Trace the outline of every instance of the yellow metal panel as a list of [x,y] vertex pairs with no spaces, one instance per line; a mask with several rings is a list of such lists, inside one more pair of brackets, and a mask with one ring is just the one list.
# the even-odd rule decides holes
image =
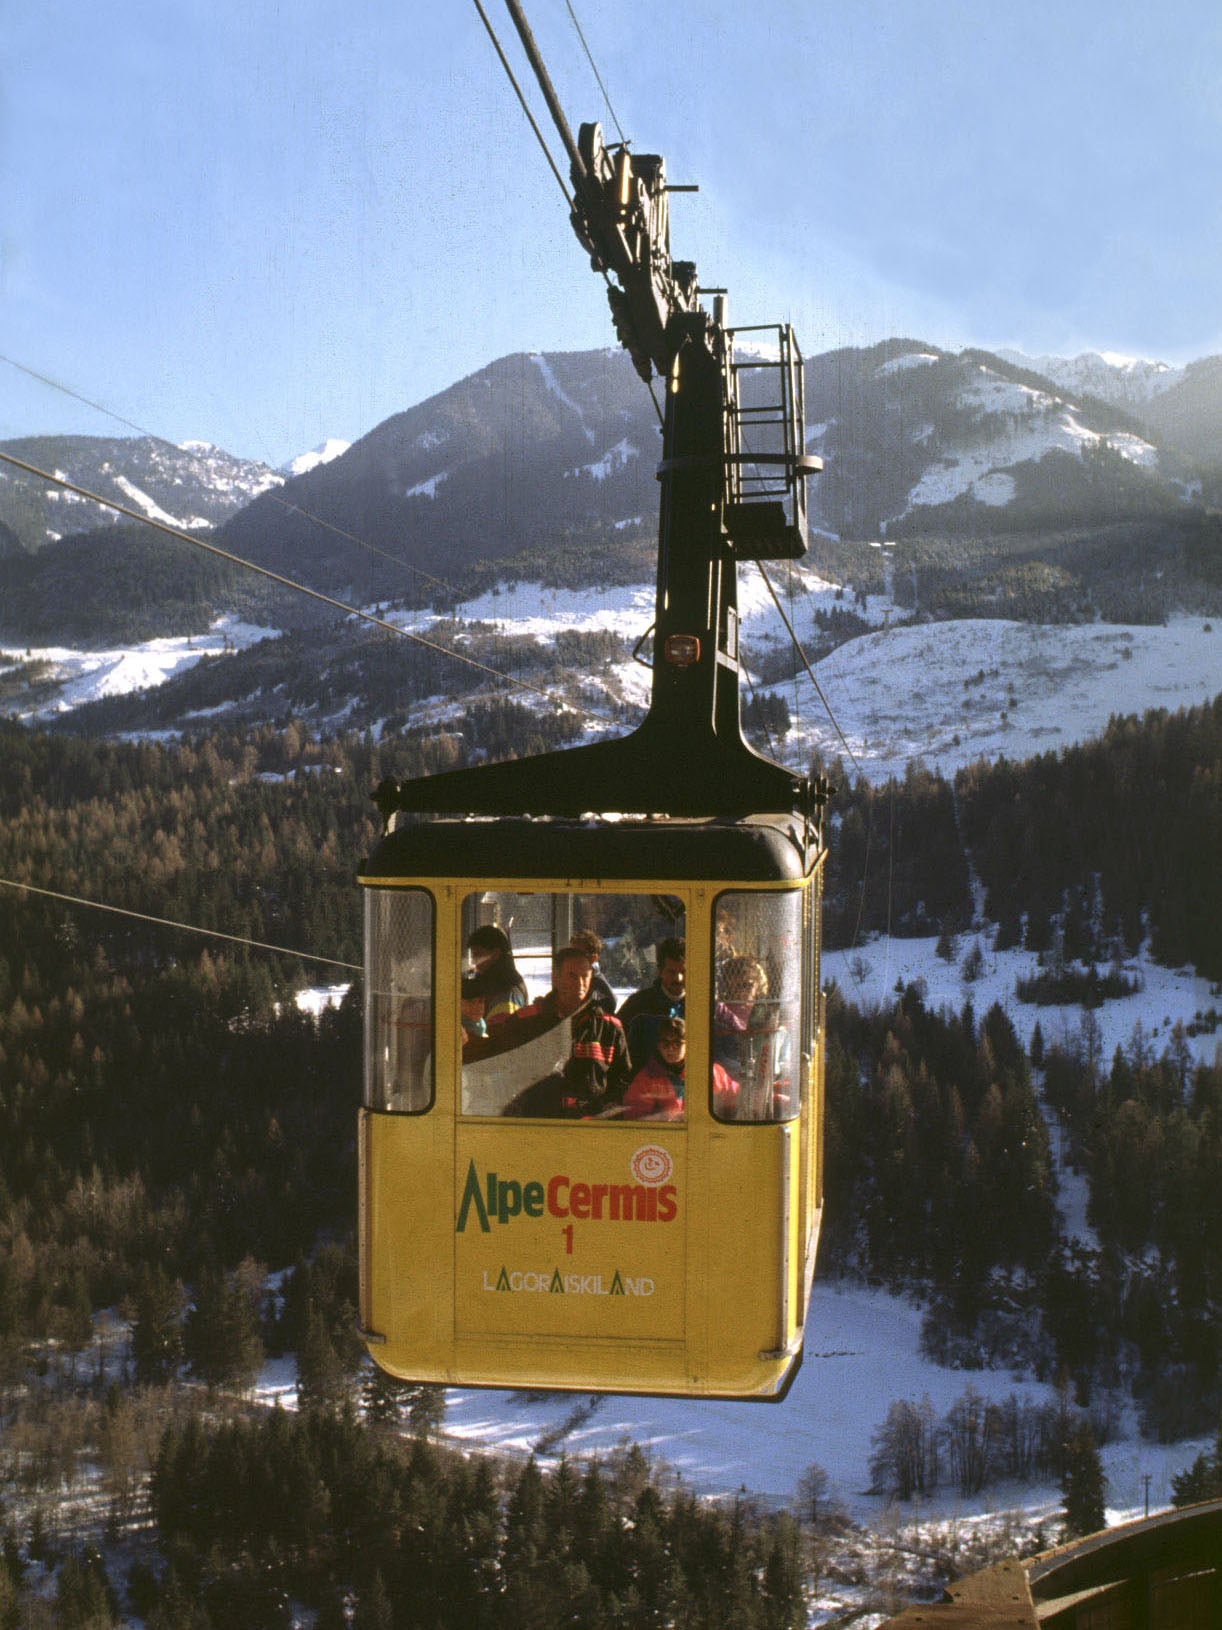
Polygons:
[[437,1185],[438,1166],[447,1159],[442,1120],[435,1115],[407,1116],[376,1114],[367,1116],[366,1195],[365,1211],[370,1245],[365,1273],[369,1299],[367,1323],[386,1343],[376,1351],[380,1362],[401,1348],[417,1356],[417,1367],[444,1363],[451,1333],[443,1313],[452,1296],[449,1244],[451,1221],[447,1193]]
[[574,1363],[581,1367],[580,1344],[590,1340],[626,1343],[684,1339],[686,1268],[684,1244],[689,1215],[682,1125],[611,1124],[588,1126],[462,1122],[457,1127],[454,1175],[457,1208],[453,1241],[456,1337],[471,1338],[536,1334],[575,1342]]
[[780,1234],[782,1163],[780,1157],[782,1128],[770,1126],[728,1126],[712,1132],[710,1154],[710,1191],[718,1197],[705,1218],[710,1273],[707,1289],[709,1330],[707,1382],[714,1391],[751,1391],[778,1363],[763,1356],[786,1346],[787,1334],[780,1322],[782,1285],[778,1246]]

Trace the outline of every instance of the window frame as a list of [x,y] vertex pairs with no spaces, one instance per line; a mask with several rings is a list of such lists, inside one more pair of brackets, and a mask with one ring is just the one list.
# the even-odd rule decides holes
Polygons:
[[[365,937],[365,988],[364,1059],[362,1101],[366,1111],[418,1118],[431,1112],[437,1101],[438,906],[434,891],[417,884],[404,887],[372,887],[366,890]],[[386,924],[378,920],[382,912],[389,912],[414,895],[427,904],[427,925],[430,1025],[422,1071],[427,1070],[427,1101],[419,1106],[399,1107],[391,1101],[397,1095],[391,1090],[376,1027],[380,1021],[389,1031],[394,1018],[377,1019],[376,1006],[379,997],[396,1001],[393,983],[388,991],[380,991],[373,972],[382,972],[383,955],[377,936],[385,932]]]
[[[807,1089],[803,1061],[809,1003],[806,992],[809,945],[809,888],[804,882],[780,889],[753,889],[733,886],[720,890],[712,897],[709,922],[708,1058],[708,1104],[710,1115],[718,1125],[752,1127],[788,1125],[801,1118]],[[714,1065],[717,1061],[718,1042],[715,1024],[717,1003],[720,999],[717,988],[717,926],[719,910],[723,902],[739,903],[745,900],[774,903],[785,900],[791,912],[797,901],[796,936],[798,958],[796,995],[788,1001],[789,1021],[783,1028],[789,1032],[791,1103],[785,1114],[759,1117],[719,1114],[716,1102]],[[776,998],[779,1008],[786,998]]]
[[[527,983],[529,1001],[538,1002],[550,987],[554,955],[570,940],[579,916],[588,915],[590,901],[635,902],[647,908],[653,949],[675,934],[685,939],[695,903],[687,893],[667,896],[682,910],[677,926],[656,903],[663,897],[656,887],[616,884],[592,888],[587,880],[576,883],[554,879],[535,886],[479,884],[466,886],[457,903],[456,1000],[460,1000],[462,979],[466,964],[466,943],[483,906],[494,907],[497,923],[508,933],[511,927],[501,920],[505,903],[526,897],[545,898],[549,904],[541,916],[546,919],[551,942],[547,954],[548,982],[543,989],[531,989],[543,982],[529,965],[542,961],[542,953],[535,947],[514,943],[514,960]],[[458,1048],[455,1105],[458,1118],[490,1122],[505,1114],[505,1109],[475,1109],[468,1107],[474,1083],[466,1070],[513,1057],[516,1047],[464,1060],[462,1047]],[[683,1126],[690,1119],[685,1091],[683,1114],[673,1121],[641,1116],[639,1124]],[[631,995],[646,988],[658,974],[656,963],[651,978],[630,989],[617,1005],[615,1017]],[[632,1070],[622,1088],[625,1095],[645,1061],[632,1058]],[[606,1125],[638,1124],[627,1116],[606,1114]],[[526,1039],[543,1043],[564,1021]],[[538,1117],[591,1126],[604,1117],[569,1121],[568,1117]]]

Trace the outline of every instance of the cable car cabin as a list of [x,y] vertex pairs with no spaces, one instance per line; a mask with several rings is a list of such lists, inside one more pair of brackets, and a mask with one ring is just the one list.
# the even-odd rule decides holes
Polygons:
[[[781,1397],[798,1365],[820,1217],[823,1057],[818,972],[822,853],[794,820],[569,821],[529,818],[431,821],[391,832],[366,865],[367,1069],[361,1127],[362,1321],[378,1364],[414,1381],[744,1397]],[[478,1006],[465,1020],[459,994],[472,933],[489,924],[506,934],[532,1003],[478,1033]],[[620,998],[647,989],[620,1025],[589,1000],[589,961],[578,953],[554,974],[554,959],[585,929],[603,941],[600,971]],[[663,1021],[683,1013],[687,1056],[658,1044]]]
[[[670,261],[665,171],[660,157],[605,148],[598,125],[585,125],[571,151],[575,228],[595,267],[608,273],[613,319],[640,372],[666,379],[650,711],[631,735],[513,762],[462,769],[378,789],[387,834],[366,864],[366,1083],[360,1127],[361,1318],[372,1355],[388,1372],[413,1381],[764,1398],[782,1396],[799,1361],[821,1208],[823,1052],[819,943],[824,788],[753,751],[740,734],[737,564],[799,557],[805,546],[804,478],[820,466],[805,450],[802,360],[788,326],[738,364],[720,296],[712,316],[701,305],[694,265]],[[511,947],[523,988],[506,998],[509,979],[467,966],[471,939]],[[573,936],[593,934],[604,946],[602,970],[624,1018],[607,1017]]]

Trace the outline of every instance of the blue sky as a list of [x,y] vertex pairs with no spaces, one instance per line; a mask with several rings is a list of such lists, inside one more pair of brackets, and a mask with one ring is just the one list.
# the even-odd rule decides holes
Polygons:
[[[110,0],[44,0],[24,8],[9,0],[0,37],[0,352],[174,441],[195,436],[276,464],[332,435],[348,440],[509,350],[590,348],[615,343],[603,295],[568,227],[563,203],[468,0]],[[732,322],[793,320],[806,353],[903,334],[947,345],[1017,346],[1031,353],[1097,348],[1181,362],[1222,350],[1222,11],[1213,0],[1026,0],[1023,6],[954,0],[572,0],[621,125],[639,150],[663,152],[671,180],[699,182],[701,194],[672,200],[672,249],[730,292]],[[122,426],[0,363],[0,439],[42,432],[126,433]],[[526,9],[571,121],[609,117],[562,0],[526,0]],[[513,42],[501,0],[486,0],[496,28]]]

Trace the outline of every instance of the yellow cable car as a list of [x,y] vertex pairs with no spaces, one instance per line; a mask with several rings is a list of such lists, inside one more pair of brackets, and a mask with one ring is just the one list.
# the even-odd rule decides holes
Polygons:
[[[390,835],[366,869],[370,1046],[361,1138],[362,1315],[377,1363],[411,1380],[735,1396],[780,1396],[796,1366],[814,1261],[821,1197],[822,1027],[817,978],[821,857],[778,821],[570,822],[439,821]],[[604,1112],[575,1119],[505,1114],[525,1086],[564,1077],[588,1005],[514,1048],[465,1064],[459,993],[464,947],[481,922],[505,925],[529,985],[549,987],[553,955],[586,928],[609,945],[657,937],[686,942],[686,1085],[675,1113],[631,1119]],[[762,975],[754,991],[736,992],[726,980],[752,963]]]
[[[821,1213],[823,1022],[819,978],[823,788],[752,751],[740,734],[737,563],[797,556],[805,546],[804,478],[819,462],[802,454],[802,361],[787,327],[769,350],[736,362],[733,332],[699,306],[693,267],[669,269],[662,160],[603,149],[597,126],[584,126],[574,176],[581,240],[622,278],[612,310],[635,358],[644,353],[667,381],[652,698],[647,718],[629,737],[379,788],[387,834],[360,871],[366,894],[366,1081],[360,1128],[361,1323],[375,1361],[410,1381],[744,1398],[783,1397],[799,1363]],[[474,939],[514,958],[496,989],[466,963]],[[622,1003],[617,1017],[594,992],[589,947],[599,942]]]

